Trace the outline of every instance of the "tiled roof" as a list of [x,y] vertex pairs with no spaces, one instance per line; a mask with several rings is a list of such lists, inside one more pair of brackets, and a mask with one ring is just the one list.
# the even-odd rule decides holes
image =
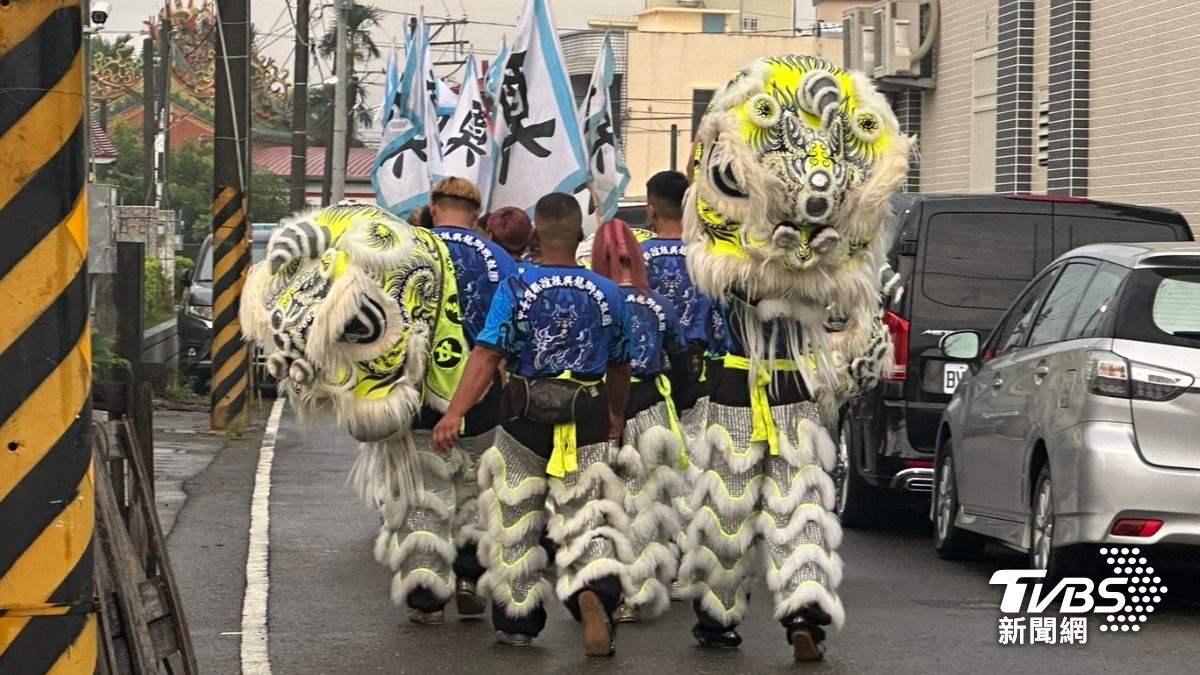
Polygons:
[[[291,172],[291,148],[287,146],[256,145],[252,152],[252,160],[255,165],[279,176],[288,177]],[[353,181],[369,182],[372,168],[378,149],[370,147],[351,147],[347,164],[347,180]],[[305,176],[315,179],[324,175],[325,147],[307,147]]]
[[118,157],[118,151],[113,145],[108,135],[102,127],[97,119],[93,118],[91,121],[91,142],[92,158],[99,163],[106,163],[106,161],[115,161]]

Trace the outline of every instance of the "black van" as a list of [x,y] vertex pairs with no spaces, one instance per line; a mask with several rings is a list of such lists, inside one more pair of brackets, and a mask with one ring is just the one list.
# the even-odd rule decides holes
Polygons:
[[884,316],[895,346],[895,366],[880,387],[844,409],[840,425],[837,511],[846,525],[862,527],[874,524],[896,493],[931,493],[935,439],[940,417],[966,367],[946,360],[938,348],[940,336],[952,331],[970,329],[986,334],[1029,281],[1052,260],[1071,249],[1090,243],[1193,240],[1186,218],[1175,211],[1065,197],[1024,195],[947,195],[899,194],[893,201],[894,214],[887,224],[893,242],[888,261],[902,279],[902,292]]

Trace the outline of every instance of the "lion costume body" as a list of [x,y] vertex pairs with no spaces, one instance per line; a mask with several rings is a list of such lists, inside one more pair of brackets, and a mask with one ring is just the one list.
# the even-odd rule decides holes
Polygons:
[[709,393],[685,420],[692,460],[699,470],[689,501],[693,510],[680,572],[684,595],[692,599],[698,616],[697,636],[729,634],[745,616],[751,578],[758,563],[754,542],[764,540],[768,586],[774,595],[775,616],[789,631],[789,642],[801,628],[819,656],[825,625],[841,626],[845,615],[837,592],[843,565],[835,551],[843,535],[833,509],[836,450],[830,434],[842,402],[877,383],[881,365],[890,358],[890,341],[882,322],[880,275],[888,245],[882,227],[890,199],[906,179],[911,140],[900,133],[894,113],[868,79],[811,56],[785,56],[756,60],[717,92],[698,128],[693,182],[684,203],[684,235],[689,272],[699,289],[716,301],[716,322],[726,329],[710,348]]
[[243,293],[240,316],[244,334],[269,353],[267,366],[303,422],[328,416],[361,443],[350,477],[351,486],[364,501],[379,507],[383,522],[374,553],[395,571],[391,597],[399,604],[417,590],[443,603],[452,595],[456,543],[477,542],[480,534],[474,523],[474,466],[460,447],[445,458],[413,443],[412,426],[422,405],[443,411],[457,385],[467,358],[452,264],[442,241],[432,232],[408,225],[375,206],[340,205],[301,214],[284,221],[270,236],[267,259],[252,267]]

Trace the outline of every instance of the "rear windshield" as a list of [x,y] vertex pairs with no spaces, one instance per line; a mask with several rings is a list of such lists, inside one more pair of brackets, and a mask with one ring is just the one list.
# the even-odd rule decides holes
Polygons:
[[1001,311],[1006,309],[1038,271],[1036,263],[1037,220],[1019,215],[992,213],[964,213],[960,214],[939,214],[930,218],[924,235],[925,243],[923,293],[929,300],[947,306]]
[[1055,225],[1068,225],[1070,234],[1070,247],[1074,248],[1093,243],[1110,243],[1164,241],[1172,241],[1180,239],[1179,231],[1170,224],[1133,220],[1085,217],[1070,217],[1058,216]]
[[[212,281],[213,251],[212,246],[204,246],[200,253],[200,259],[196,267],[197,271],[195,275],[195,280],[207,282]],[[267,242],[265,239],[260,241],[257,240],[252,243],[251,252],[252,259],[251,264],[259,262],[265,259],[266,253]]]
[[1116,328],[1116,337],[1163,344],[1193,347],[1200,347],[1200,269],[1140,269],[1132,274],[1124,295]]

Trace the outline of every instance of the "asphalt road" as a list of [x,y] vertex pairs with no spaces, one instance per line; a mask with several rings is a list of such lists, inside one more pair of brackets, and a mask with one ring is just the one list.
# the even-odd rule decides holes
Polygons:
[[[344,481],[354,453],[354,442],[332,429],[301,430],[288,411],[279,430],[272,475],[268,632],[272,674],[367,675],[377,673],[759,673],[803,671],[813,673],[1195,673],[1200,667],[1200,591],[1195,572],[1174,568],[1160,570],[1171,590],[1140,633],[1106,634],[1092,620],[1086,645],[997,645],[1000,589],[987,583],[995,569],[1024,568],[1024,557],[995,546],[981,563],[949,563],[934,556],[924,515],[915,509],[897,508],[886,529],[848,532],[842,552],[847,568],[842,594],[848,617],[845,629],[831,639],[825,663],[794,665],[780,627],[773,621],[765,586],[755,591],[740,651],[702,651],[691,638],[691,608],[676,602],[668,614],[656,620],[621,628],[615,659],[584,658],[577,627],[559,605],[552,608],[550,625],[531,649],[499,647],[487,621],[461,621],[451,613],[445,626],[412,626],[389,598],[390,574],[371,558],[377,519],[351,496]],[[251,492],[258,455],[258,438],[252,436],[223,448],[203,471],[183,484],[188,496],[169,540],[203,674],[241,673],[239,654]]]

